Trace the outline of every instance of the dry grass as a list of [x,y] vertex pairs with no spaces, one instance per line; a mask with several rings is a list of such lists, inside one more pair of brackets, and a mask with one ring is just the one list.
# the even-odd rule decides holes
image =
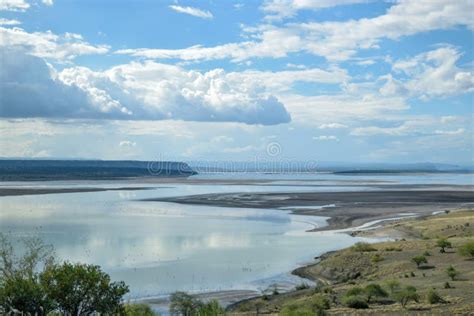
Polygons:
[[[278,314],[285,304],[296,303],[302,306],[310,303],[314,295],[326,295],[332,303],[332,308],[326,312],[331,315],[474,315],[474,261],[465,258],[456,253],[456,248],[466,242],[474,240],[474,210],[465,210],[416,220],[402,221],[388,225],[383,229],[402,231],[408,238],[395,241],[378,243],[372,246],[378,251],[358,252],[349,248],[324,256],[320,263],[300,269],[299,273],[315,280],[324,280],[329,284],[326,288],[326,293],[315,294],[315,289],[309,289],[247,301],[232,308],[231,314],[240,315],[255,315],[258,308],[260,314]],[[420,296],[419,303],[410,302],[405,310],[397,303],[389,299],[372,304],[365,310],[354,310],[342,306],[341,299],[347,290],[354,286],[364,286],[370,283],[383,284],[390,279],[396,279],[403,285],[415,286]],[[426,296],[430,289],[434,289],[449,303],[431,305],[427,303]],[[435,240],[442,237],[447,238],[454,247],[441,254]],[[429,252],[428,263],[418,269],[410,258]],[[452,281],[446,273],[446,268],[452,264],[460,273],[456,280]],[[384,260],[378,261],[373,259],[374,253]],[[445,289],[445,282],[449,282],[452,288]]]

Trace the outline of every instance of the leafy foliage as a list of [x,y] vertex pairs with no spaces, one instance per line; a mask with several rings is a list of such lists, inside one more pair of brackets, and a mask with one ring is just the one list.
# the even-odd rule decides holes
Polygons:
[[463,256],[469,257],[472,259],[474,259],[474,242],[469,242],[463,245],[458,248],[458,253]]
[[359,242],[357,243],[351,247],[352,250],[358,252],[369,252],[378,251],[373,246],[368,243],[364,242]]
[[414,257],[410,260],[416,264],[418,268],[419,268],[422,263],[428,263],[428,262],[427,258],[423,255],[419,255]]
[[124,306],[125,316],[154,316],[155,314],[149,305],[145,304],[133,303],[135,304],[127,304]]
[[402,290],[398,291],[393,294],[393,298],[401,304],[403,308],[405,308],[407,304],[411,301],[419,302],[419,295],[417,292],[416,288],[412,286],[407,286]]
[[428,293],[427,298],[428,303],[431,304],[446,303],[446,302],[435,290],[431,289]]
[[351,295],[343,297],[342,301],[345,306],[356,309],[365,309],[369,307],[366,301],[363,297]]
[[451,264],[446,270],[447,275],[454,281],[456,277],[457,276],[459,275],[459,271],[457,271]]
[[451,242],[450,242],[445,238],[441,238],[437,240],[437,246],[440,247],[440,252],[443,253],[445,252],[445,248],[451,248],[452,246]]
[[378,284],[372,283],[374,284],[368,284],[364,289],[364,293],[366,294],[367,298],[367,303],[371,304],[370,303],[372,298],[375,297],[388,297],[388,293]]

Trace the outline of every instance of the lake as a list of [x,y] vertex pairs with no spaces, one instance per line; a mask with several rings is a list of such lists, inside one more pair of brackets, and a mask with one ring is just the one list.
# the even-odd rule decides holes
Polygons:
[[[341,176],[323,174],[319,175],[252,175],[252,178],[274,180],[273,184],[253,185],[155,184],[123,181],[41,182],[1,182],[0,186],[43,187],[126,187],[146,186],[149,190],[132,190],[0,197],[0,231],[7,234],[16,241],[26,236],[36,236],[53,245],[59,258],[70,261],[98,264],[116,280],[124,280],[131,288],[128,298],[158,297],[176,291],[203,292],[236,289],[263,290],[276,283],[289,289],[302,282],[298,277],[292,276],[289,272],[296,267],[327,251],[349,246],[362,239],[335,232],[305,232],[315,226],[325,225],[325,217],[291,215],[288,211],[277,209],[249,209],[185,205],[161,202],[144,202],[139,199],[211,193],[240,192],[269,192],[371,190],[370,183],[403,184],[472,184],[472,175],[450,174],[396,176]],[[226,175],[198,175],[198,179],[222,179]],[[239,177],[234,174],[226,177]]]

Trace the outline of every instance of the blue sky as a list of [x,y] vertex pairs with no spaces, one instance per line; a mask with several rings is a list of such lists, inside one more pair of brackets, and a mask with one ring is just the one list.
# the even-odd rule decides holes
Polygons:
[[[441,0],[411,1],[329,0],[201,1],[166,1],[162,0],[118,1],[3,0],[0,4],[0,44],[2,54],[0,92],[0,157],[211,160],[237,160],[272,159],[308,161],[407,162],[436,162],[473,164],[473,101],[474,81],[473,56],[474,2]],[[276,143],[278,147],[277,155],[267,153]]]

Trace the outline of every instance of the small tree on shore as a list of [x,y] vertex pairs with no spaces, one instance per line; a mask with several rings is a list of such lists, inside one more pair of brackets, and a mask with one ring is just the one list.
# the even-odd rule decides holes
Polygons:
[[422,255],[419,255],[414,257],[410,260],[413,261],[415,263],[416,263],[418,269],[422,263],[428,263],[427,259],[426,257]]
[[468,257],[472,260],[474,260],[474,242],[469,242],[463,245],[458,248],[458,253],[463,256]]
[[392,279],[393,280],[389,280],[385,281],[385,286],[388,287],[389,290],[391,294],[395,293],[400,287],[400,282],[398,280]]
[[369,285],[365,286],[364,291],[367,297],[367,303],[371,304],[371,299],[374,297],[387,297],[388,295],[388,293],[378,284],[367,284]]
[[457,271],[451,264],[446,270],[447,275],[451,278],[452,281],[454,281],[457,275],[458,276],[460,274],[459,271]]
[[441,238],[437,240],[437,246],[440,247],[440,251],[441,253],[445,253],[445,248],[451,248],[452,246],[451,242],[450,242],[445,238]]
[[411,286],[406,286],[403,290],[395,292],[392,297],[401,304],[403,308],[405,308],[407,304],[411,301],[419,302],[419,296],[415,287]]

